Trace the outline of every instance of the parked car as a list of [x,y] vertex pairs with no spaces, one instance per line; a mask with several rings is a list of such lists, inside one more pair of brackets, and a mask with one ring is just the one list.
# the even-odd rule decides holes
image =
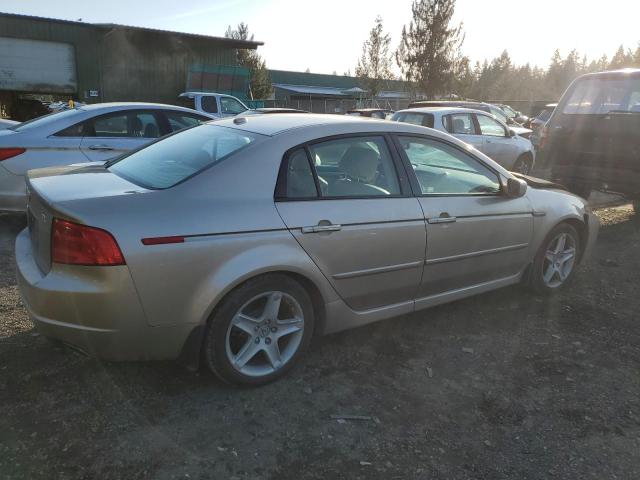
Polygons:
[[529,121],[529,117],[514,109],[508,105],[504,104],[494,104],[498,107],[503,111],[506,116],[508,120],[512,120],[516,123],[520,125],[524,125],[525,123]]
[[544,165],[550,166],[552,178],[568,186],[570,190],[587,198],[592,189],[603,189],[624,194],[635,200],[637,211],[640,198],[640,109],[640,69],[625,69],[584,75],[575,80],[562,97],[550,118],[543,128],[540,144],[540,153]]
[[530,141],[516,134],[514,130],[492,115],[482,111],[465,108],[437,107],[415,108],[397,111],[393,116],[392,120],[420,125],[449,133],[479,150],[490,157],[504,167],[510,170],[525,174],[530,173],[534,165],[535,156],[533,147]]
[[7,128],[13,127],[19,124],[20,122],[2,118],[0,118],[0,130]]
[[358,116],[371,118],[384,119],[388,119],[394,113],[392,110],[379,108],[363,108],[359,109],[352,109],[347,111],[346,114],[352,116]]
[[86,165],[29,171],[29,225],[16,239],[17,277],[24,304],[40,332],[106,359],[119,360],[180,358],[195,368],[200,360],[226,382],[256,385],[276,379],[299,362],[313,335],[339,331],[524,281],[539,292],[551,293],[566,285],[595,241],[599,223],[582,199],[543,181],[523,180],[448,134],[400,122],[378,122],[346,116],[283,114],[224,119],[188,129],[104,165]]
[[[461,101],[451,101],[440,100],[436,101],[417,101],[409,104],[408,108],[446,107],[453,108],[465,108],[484,111],[493,115],[504,123],[513,127],[522,128],[522,126],[518,124],[512,119],[510,120],[509,118],[502,109],[495,105],[483,102]],[[530,133],[530,131],[521,130],[521,136],[527,137]]]
[[310,113],[306,111],[298,109],[291,108],[269,107],[265,107],[261,108],[251,109],[241,113],[243,116],[250,115],[271,114],[282,113]]
[[542,128],[551,116],[557,105],[556,103],[552,103],[545,106],[535,118],[531,119],[530,123],[530,127],[532,131],[531,138],[532,143],[537,150],[540,138],[540,135]]
[[66,165],[89,161],[103,162],[153,141],[162,136],[212,119],[211,116],[187,109],[168,105],[141,103],[104,103],[84,106],[47,115],[0,131],[0,211],[24,211],[26,207],[25,175],[28,170],[42,167]]
[[217,118],[222,118],[231,116],[235,116],[250,110],[243,102],[234,96],[223,94],[207,92],[184,92],[179,95],[178,101],[181,106],[211,115]]

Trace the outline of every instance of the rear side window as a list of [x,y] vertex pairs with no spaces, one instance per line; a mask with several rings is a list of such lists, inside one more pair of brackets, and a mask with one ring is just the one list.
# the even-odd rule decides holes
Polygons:
[[286,197],[290,199],[305,199],[317,197],[317,191],[314,177],[308,157],[304,149],[299,149],[290,155],[287,162],[286,177],[285,181],[286,189]]
[[202,126],[184,131],[148,146],[120,159],[109,166],[109,170],[136,184],[146,188],[157,189],[169,188],[236,153],[256,140],[258,135],[233,129],[211,125]]
[[210,96],[205,96],[201,98],[201,102],[202,110],[208,113],[218,113],[218,110],[216,97]]
[[578,81],[561,111],[565,114],[605,114],[612,111],[625,112],[640,112],[640,78],[605,78],[591,77]]
[[434,118],[433,114],[428,113],[406,112],[400,112],[393,115],[392,120],[432,128],[434,127]]
[[172,111],[164,111],[165,115],[168,121],[171,132],[175,132],[183,129],[195,126],[210,120],[209,118],[180,112]]

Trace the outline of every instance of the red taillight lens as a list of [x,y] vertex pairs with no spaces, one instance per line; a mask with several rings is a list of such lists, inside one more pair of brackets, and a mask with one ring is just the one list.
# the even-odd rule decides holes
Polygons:
[[63,220],[54,218],[52,223],[51,246],[51,259],[54,263],[94,266],[105,266],[124,265],[125,261],[117,243],[110,233],[98,228],[86,226]]
[[25,152],[27,150],[24,148],[17,148],[12,147],[8,148],[0,148],[0,161],[2,161],[16,156],[21,154]]

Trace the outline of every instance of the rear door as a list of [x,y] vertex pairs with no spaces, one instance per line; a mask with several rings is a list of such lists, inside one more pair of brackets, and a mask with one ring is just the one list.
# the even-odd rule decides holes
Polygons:
[[406,175],[397,158],[393,156],[386,137],[377,133],[364,136],[342,136],[324,140],[295,149],[285,156],[277,188],[277,208],[286,225],[302,247],[314,261],[345,302],[353,309],[359,311],[390,305],[405,303],[411,309],[423,270],[426,240],[424,217],[418,201],[411,193]]
[[513,279],[523,271],[529,260],[528,248],[531,240],[533,224],[532,209],[527,197],[510,198],[501,194],[499,175],[478,159],[455,146],[442,141],[421,136],[398,136],[398,146],[411,170],[415,175],[410,178],[415,182],[414,189],[420,193],[419,201],[426,217],[427,245],[425,268],[418,294],[417,307],[421,301],[427,303],[439,295],[473,287],[490,282]]
[[126,110],[97,116],[83,123],[84,134],[80,147],[85,156],[91,161],[105,161],[147,144],[161,136],[161,123],[158,111]]
[[471,145],[480,151],[484,152],[485,146],[484,139],[478,130],[471,113],[455,113],[443,116],[443,121],[446,131],[463,141]]

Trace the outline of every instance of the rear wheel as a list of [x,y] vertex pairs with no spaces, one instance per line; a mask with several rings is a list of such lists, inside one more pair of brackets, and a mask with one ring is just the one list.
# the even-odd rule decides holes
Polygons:
[[281,377],[297,363],[310,343],[314,327],[314,314],[311,300],[305,289],[294,280],[284,274],[268,274],[248,281],[226,297],[209,323],[204,346],[204,358],[208,368],[225,382],[243,385],[261,385]]
[[520,155],[516,161],[513,167],[513,171],[525,175],[529,175],[532,169],[533,163],[533,159],[531,155],[527,153]]
[[579,234],[573,226],[564,223],[557,226],[550,232],[541,246],[534,260],[532,268],[531,286],[539,293],[552,293],[564,287],[571,279],[578,263],[578,259],[581,246]]

